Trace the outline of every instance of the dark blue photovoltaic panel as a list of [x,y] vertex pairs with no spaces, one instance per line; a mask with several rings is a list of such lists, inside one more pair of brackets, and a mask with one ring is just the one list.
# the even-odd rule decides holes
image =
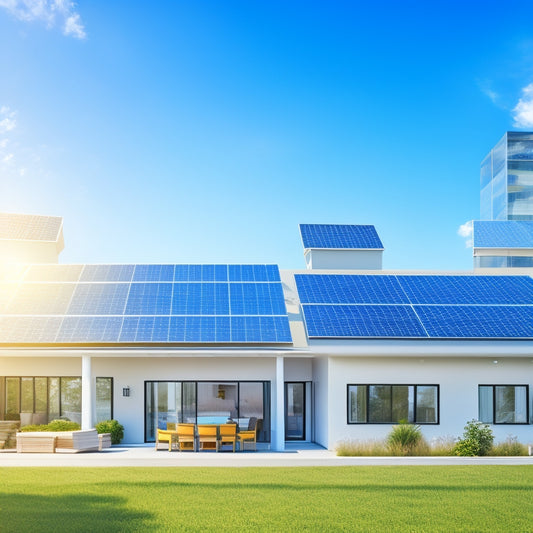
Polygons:
[[62,343],[95,343],[118,342],[122,323],[122,317],[116,317],[86,316],[77,317],[70,316],[64,318],[55,342]]
[[132,283],[130,289],[124,314],[129,315],[170,315],[173,283],[154,283]]
[[279,269],[278,269],[277,265],[228,265],[229,273],[229,281],[236,282],[242,281],[243,282],[257,282],[280,281]]
[[123,315],[125,308],[129,287],[129,283],[78,283],[67,312],[68,315]]
[[426,276],[398,276],[398,280],[412,304],[465,304],[469,305],[482,304],[533,304],[533,279],[525,276]]
[[324,224],[300,224],[300,228],[304,249],[383,249],[383,245],[373,225],[346,225]]
[[395,304],[410,303],[395,276],[377,275],[295,274],[295,279],[301,303],[372,303]]
[[430,337],[438,338],[533,338],[533,306],[414,306],[415,310]]
[[132,280],[134,265],[85,265],[81,274],[80,281],[95,282],[116,281],[127,282]]
[[133,282],[142,281],[168,281],[170,282],[174,280],[174,265],[136,265],[133,276]]
[[516,221],[474,221],[473,226],[473,248],[533,248],[533,221]]
[[374,337],[398,337],[423,338],[427,336],[411,306],[373,305],[313,305],[302,305],[309,338],[339,338],[344,337],[351,338]]

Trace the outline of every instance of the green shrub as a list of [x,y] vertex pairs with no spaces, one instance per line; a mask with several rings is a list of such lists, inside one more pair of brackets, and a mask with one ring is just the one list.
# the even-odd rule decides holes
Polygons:
[[465,425],[463,436],[456,444],[454,450],[454,455],[461,456],[484,456],[488,454],[492,447],[494,439],[493,433],[490,426],[479,421],[471,420]]
[[47,424],[39,425],[29,425],[25,426],[20,429],[21,432],[47,432],[68,431],[72,431],[79,430],[80,426],[78,423],[66,420],[57,419],[52,421]]
[[423,444],[424,444],[420,426],[411,424],[404,421],[400,421],[399,425],[395,426],[388,435],[385,442],[393,455],[412,455],[416,453],[415,450]]
[[97,423],[95,427],[99,434],[104,433],[111,433],[111,440],[112,444],[119,444],[124,436],[124,427],[116,420],[108,420]]
[[525,445],[517,441],[517,437],[513,436],[509,436],[505,441],[497,444],[492,447],[488,455],[497,456],[528,456],[528,447]]

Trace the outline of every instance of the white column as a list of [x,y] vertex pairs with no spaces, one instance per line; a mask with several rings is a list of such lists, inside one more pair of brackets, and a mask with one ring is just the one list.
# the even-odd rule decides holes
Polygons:
[[276,380],[275,413],[275,420],[273,426],[273,436],[272,443],[274,451],[284,451],[285,447],[285,422],[284,387],[284,359],[281,355],[276,358]]
[[81,424],[82,430],[93,429],[93,392],[91,370],[91,356],[87,355],[82,355],[82,391],[81,414]]

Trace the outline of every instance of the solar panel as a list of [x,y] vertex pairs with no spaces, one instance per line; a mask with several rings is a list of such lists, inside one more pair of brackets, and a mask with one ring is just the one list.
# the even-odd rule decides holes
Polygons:
[[399,283],[407,295],[411,304],[463,304],[467,305],[482,304],[533,304],[533,279],[526,276],[425,276],[398,276]]
[[69,305],[76,286],[71,283],[67,284],[49,283],[30,283],[26,284],[21,284],[7,307],[5,313],[12,315],[65,315]]
[[[45,282],[0,282],[0,311],[6,324],[13,325],[11,333],[4,335],[5,342],[91,343],[291,343],[291,336],[278,267],[274,265],[47,265],[43,267],[37,265],[30,268],[26,277],[35,280],[50,280]],[[38,315],[57,315],[58,322],[51,322],[55,329],[49,333],[41,331],[49,317]],[[35,325],[35,332],[24,330]]]
[[300,231],[303,243],[304,249],[383,249],[383,245],[373,225],[345,225],[323,224],[300,224]]
[[427,338],[533,338],[533,279],[527,276],[419,276],[296,274],[295,279],[309,338],[364,338],[368,337]]
[[394,305],[317,305],[302,305],[309,338],[324,338],[405,337],[419,338],[427,336],[413,310],[410,306]]
[[295,274],[295,278],[301,303],[386,303],[391,304],[410,303],[395,276],[359,275],[343,275],[335,274],[331,275],[321,274]]
[[174,265],[136,265],[133,276],[133,281],[174,281]]
[[474,221],[473,226],[473,248],[533,248],[533,221]]
[[415,310],[430,337],[439,338],[529,338],[533,337],[533,306],[414,306]]
[[129,284],[123,283],[78,283],[67,312],[68,315],[122,315],[124,312],[129,288]]
[[7,344],[36,343],[54,343],[63,319],[60,317],[36,316],[4,316],[0,318],[0,343]]
[[85,265],[79,281],[95,282],[93,281],[107,282],[120,281],[124,282],[131,281],[132,279],[134,269],[134,265]]
[[132,283],[130,287],[124,314],[129,315],[169,315],[171,310],[172,290],[172,283]]

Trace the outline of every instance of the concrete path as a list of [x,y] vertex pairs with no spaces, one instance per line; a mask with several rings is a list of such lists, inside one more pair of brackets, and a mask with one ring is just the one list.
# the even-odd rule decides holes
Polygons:
[[533,465],[533,457],[494,457],[472,458],[450,457],[337,457],[333,451],[329,451],[312,444],[296,444],[290,443],[285,452],[258,451],[231,452],[169,452],[165,450],[156,451],[152,445],[113,446],[100,452],[69,454],[40,454],[28,453],[20,454],[10,451],[0,451],[0,467],[39,467],[43,466],[74,467],[212,467],[286,467],[309,466],[346,466],[355,465],[359,466],[438,465]]

